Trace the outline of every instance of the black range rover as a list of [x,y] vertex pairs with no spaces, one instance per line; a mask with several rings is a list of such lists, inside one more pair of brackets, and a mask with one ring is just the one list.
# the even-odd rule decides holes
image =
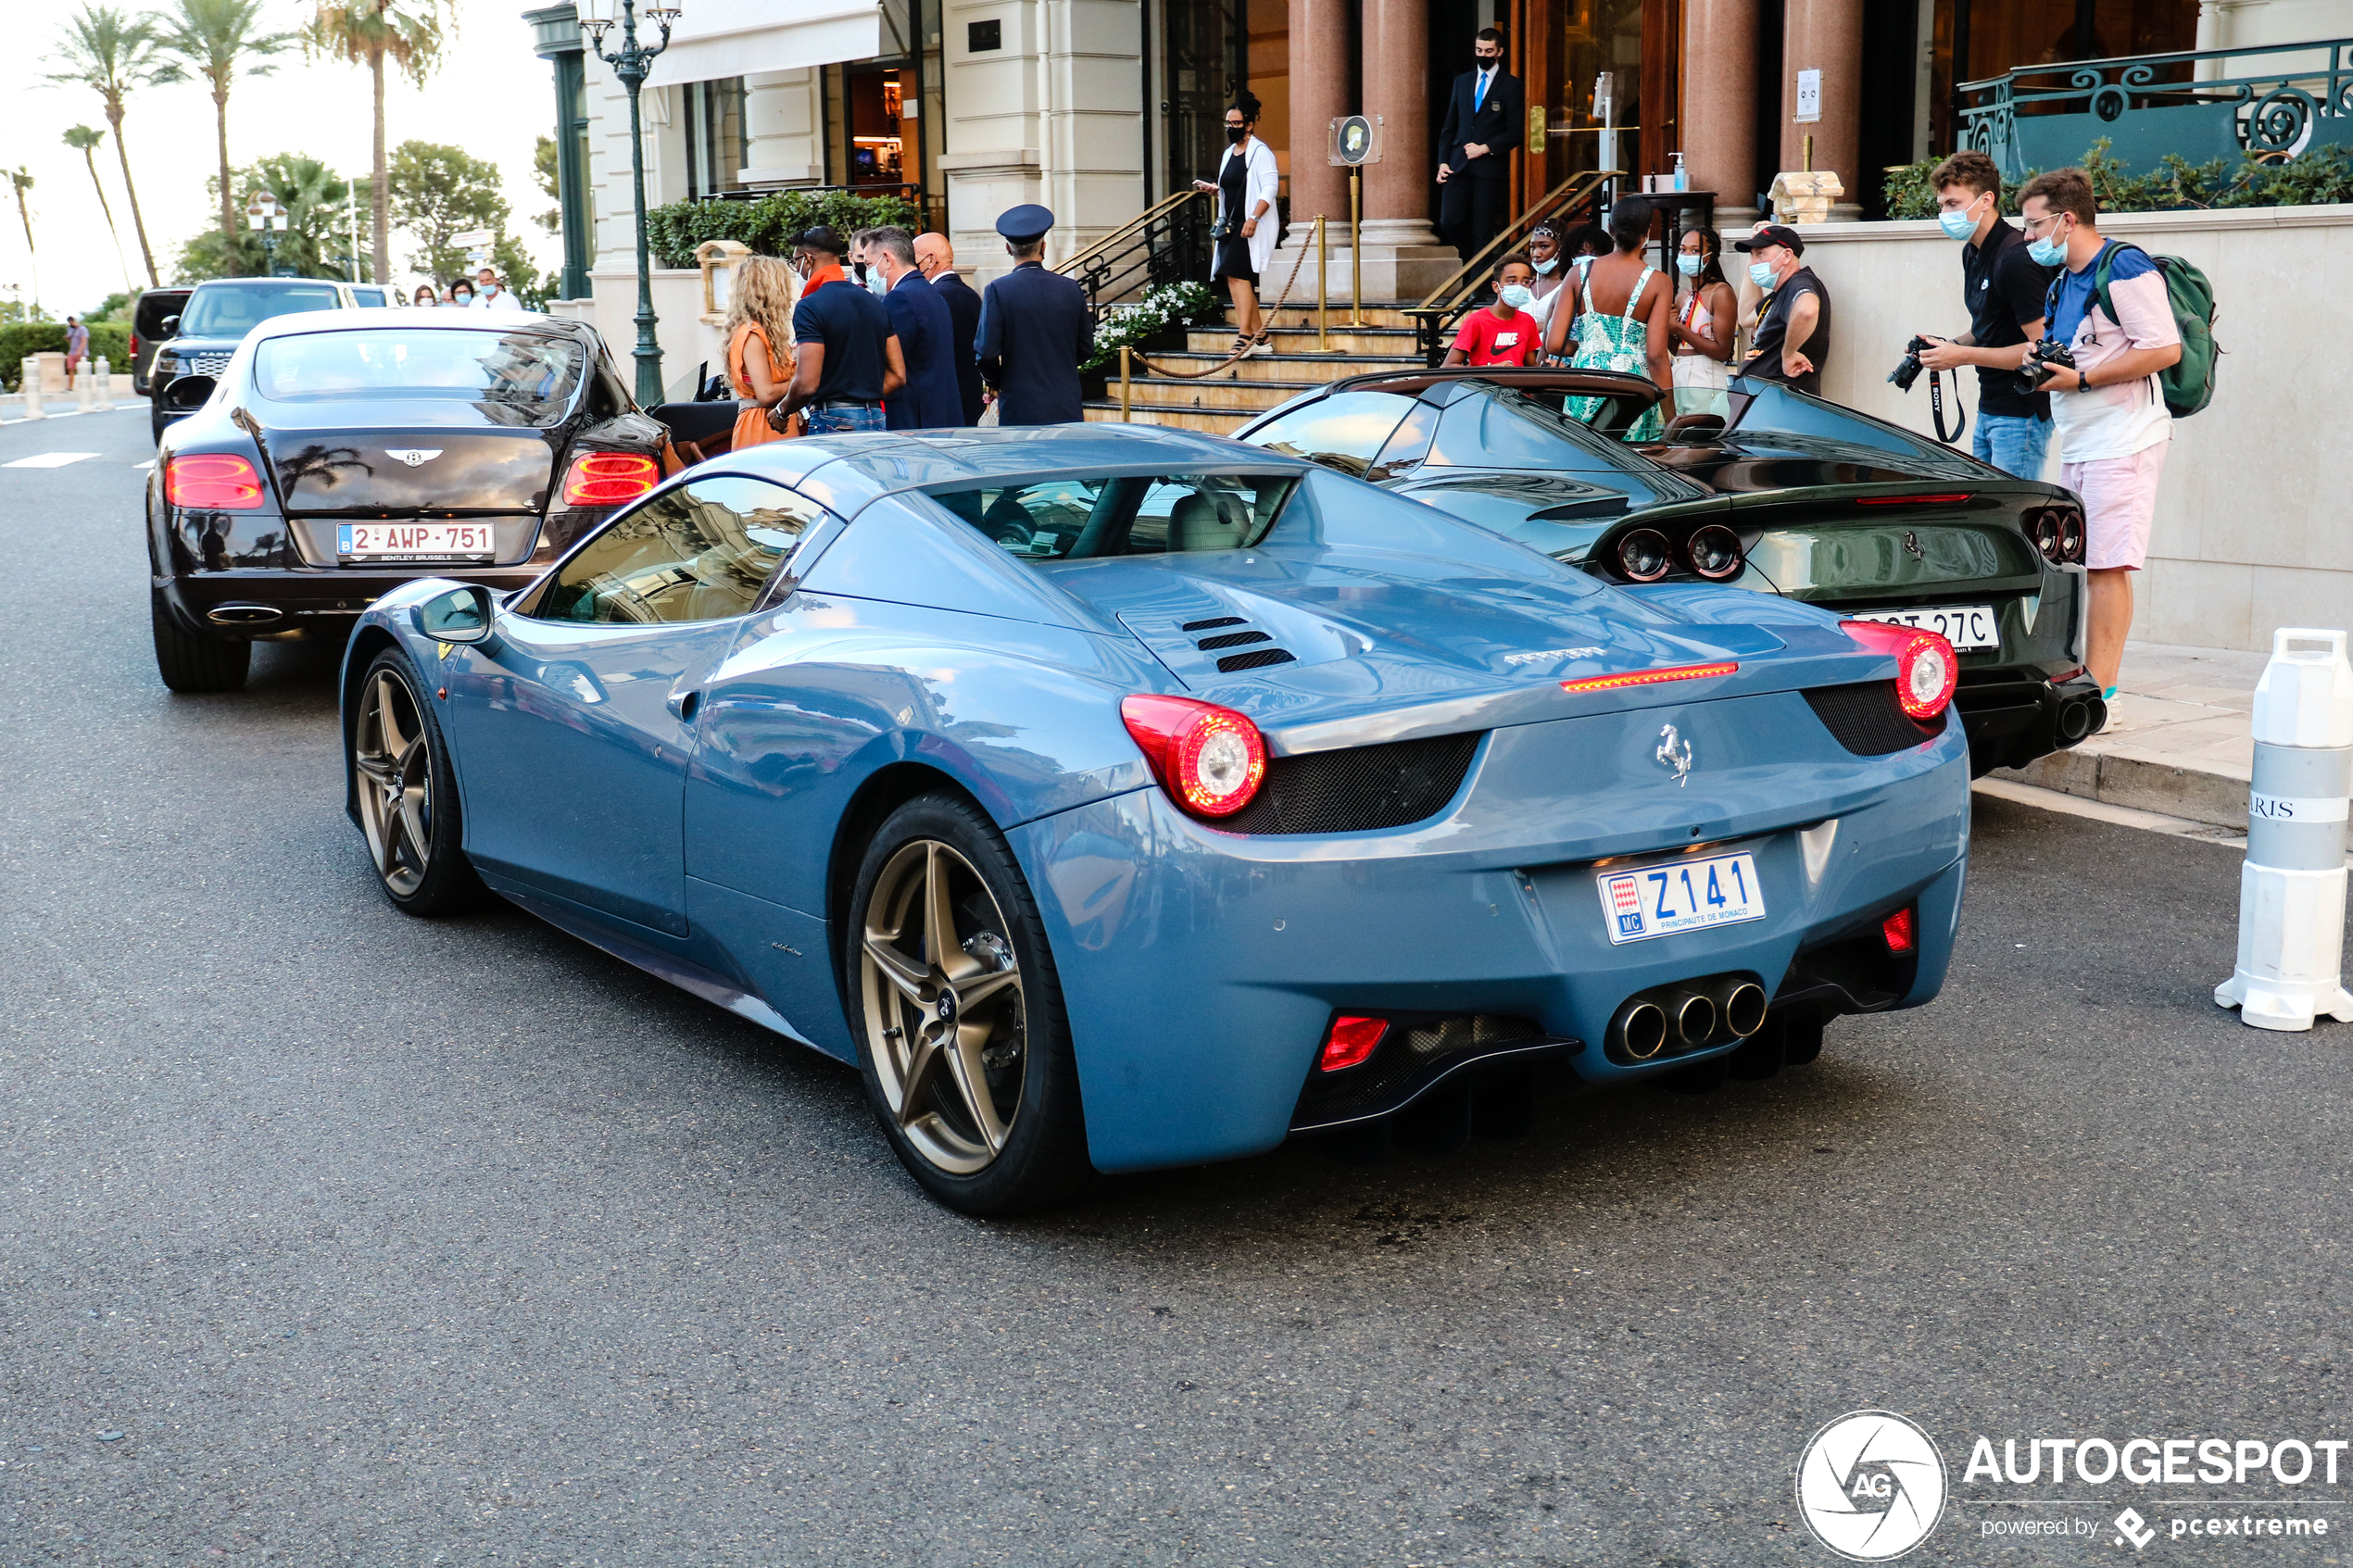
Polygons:
[[220,392],[166,430],[145,496],[156,660],[164,684],[180,692],[232,690],[245,684],[254,638],[313,633],[342,637],[366,605],[396,584],[423,575],[446,575],[506,590],[525,584],[586,529],[660,482],[665,427],[636,409],[599,335],[587,324],[519,313],[384,309],[282,316],[258,324],[218,370]]

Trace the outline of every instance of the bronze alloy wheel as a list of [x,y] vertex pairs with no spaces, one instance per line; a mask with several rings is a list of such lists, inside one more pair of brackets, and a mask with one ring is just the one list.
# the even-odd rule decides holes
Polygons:
[[908,1146],[940,1172],[965,1177],[989,1167],[1003,1150],[1022,1110],[1028,1069],[1028,1022],[1023,975],[1010,939],[1013,931],[986,879],[958,849],[937,838],[915,838],[900,846],[875,877],[862,917],[858,974],[866,1036],[884,1106]]
[[408,899],[419,890],[432,869],[434,769],[428,729],[409,684],[396,670],[381,665],[371,673],[352,741],[360,821],[376,870],[396,899]]

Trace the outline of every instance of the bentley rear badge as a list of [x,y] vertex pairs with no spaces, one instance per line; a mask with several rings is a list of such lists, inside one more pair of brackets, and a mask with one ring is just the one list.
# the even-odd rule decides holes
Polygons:
[[1662,727],[1654,758],[1671,771],[1678,785],[1685,784],[1693,763],[1693,753],[1691,742],[1681,737],[1675,724],[1669,723]]
[[386,448],[386,455],[412,468],[419,466],[440,456],[442,449],[394,449]]

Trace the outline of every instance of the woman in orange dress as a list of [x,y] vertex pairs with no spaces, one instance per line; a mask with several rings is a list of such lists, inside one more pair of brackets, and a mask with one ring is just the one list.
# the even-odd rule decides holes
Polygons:
[[769,425],[769,410],[786,396],[794,378],[791,316],[799,293],[798,280],[783,259],[754,255],[737,266],[728,320],[727,375],[733,391],[746,403],[734,427],[730,451],[801,434],[801,420],[796,415],[788,431],[778,433]]

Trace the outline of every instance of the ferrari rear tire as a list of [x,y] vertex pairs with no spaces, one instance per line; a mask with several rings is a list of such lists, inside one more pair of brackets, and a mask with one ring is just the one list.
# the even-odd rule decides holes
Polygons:
[[243,689],[249,676],[252,644],[241,639],[219,639],[186,633],[176,623],[159,602],[150,605],[156,665],[163,684],[171,691],[188,694],[216,693]]
[[436,715],[409,659],[396,648],[386,648],[370,664],[359,687],[359,709],[350,734],[350,759],[361,826],[381,888],[395,907],[412,916],[430,917],[462,912],[483,904],[487,894],[463,852],[459,797]]
[[1034,898],[1008,846],[979,809],[957,796],[921,797],[894,811],[866,847],[853,888],[844,957],[844,987],[870,1102],[897,1155],[918,1184],[940,1202],[967,1214],[994,1216],[1035,1210],[1067,1201],[1091,1180],[1078,1080],[1054,963]]

